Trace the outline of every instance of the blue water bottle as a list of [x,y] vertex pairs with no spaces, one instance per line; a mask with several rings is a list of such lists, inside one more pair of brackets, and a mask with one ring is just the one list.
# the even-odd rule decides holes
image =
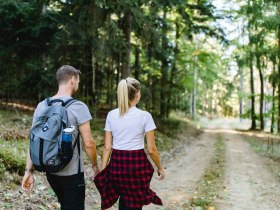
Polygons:
[[71,143],[72,141],[72,132],[75,130],[74,126],[70,126],[72,127],[66,128],[63,130],[62,139],[63,142]]
[[76,127],[72,126],[68,128],[66,128],[64,129],[62,134],[61,151],[61,157],[60,155],[61,161],[65,163],[70,161],[71,160],[73,155],[72,140],[72,134]]

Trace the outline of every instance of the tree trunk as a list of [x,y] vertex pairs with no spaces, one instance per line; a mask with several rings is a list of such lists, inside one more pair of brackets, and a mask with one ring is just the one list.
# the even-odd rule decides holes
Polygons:
[[91,87],[92,86],[91,88],[93,96],[95,96],[96,90],[96,73],[95,62],[95,58],[93,54],[92,53],[91,60],[92,76],[92,83]]
[[[176,29],[175,40],[175,45],[173,51],[174,56],[172,68],[169,83],[169,92],[172,92],[172,90],[175,86],[175,77],[177,73],[177,64],[176,64],[178,57],[179,52],[178,41],[180,36],[179,31],[179,24],[177,19],[175,25]],[[177,108],[177,107],[176,103],[172,103],[172,101],[171,97],[168,97],[167,108],[167,117],[169,114],[171,109],[173,108]],[[167,94],[170,96],[172,96],[172,94]],[[174,106],[172,107],[171,108],[171,103]]]
[[[120,74],[122,66],[121,67],[120,63],[122,59],[122,55],[123,54],[119,53],[118,58],[117,69],[117,73],[115,77],[116,83],[116,87],[118,87],[118,85],[120,78]],[[116,101],[115,99],[117,106],[118,104],[117,100],[118,100],[116,96]]]
[[[278,24],[278,30],[277,34],[278,38],[278,75],[280,75],[280,24]],[[278,123],[277,121],[278,127],[277,125],[278,129],[278,134],[280,130],[280,81],[278,84]],[[277,2],[277,5],[278,15],[280,15],[280,2]]]
[[134,65],[135,71],[134,73],[135,79],[139,80],[140,70],[140,58],[139,60],[140,56],[140,51],[138,46],[135,46],[135,67]]
[[130,76],[130,54],[131,42],[130,44],[131,37],[131,33],[132,15],[130,10],[126,12],[123,18],[123,32],[125,36],[126,49],[123,53],[122,60],[122,64],[121,77],[122,79],[126,78]]
[[204,93],[201,99],[201,114],[204,115],[205,115],[205,105],[206,99],[205,101],[207,93],[207,92],[208,91],[204,90],[205,95]]
[[272,85],[273,89],[272,90],[272,108],[271,123],[271,128],[270,130],[272,134],[274,130],[275,116],[275,91],[276,87],[275,89],[276,86],[274,78],[276,66],[275,62],[273,62],[273,71],[272,76],[273,74]]
[[107,82],[107,104],[111,105],[110,106],[110,109],[114,108],[113,107],[113,99],[114,93],[113,89],[114,83],[114,62],[113,58],[110,58],[110,60],[107,73],[107,79],[108,77]]
[[244,81],[244,77],[243,66],[240,66],[239,68],[240,76],[240,80],[239,95],[240,93],[239,98],[239,116],[241,120],[243,113],[243,97]]
[[250,52],[249,64],[250,66],[250,81],[251,97],[251,118],[252,122],[251,127],[250,129],[252,130],[256,130],[256,123],[255,106],[255,98],[254,85],[254,81],[253,66],[252,53]]
[[197,67],[195,63],[194,65],[194,83],[193,94],[192,101],[193,99],[192,106],[192,110],[193,108],[192,115],[192,119],[195,120],[196,120],[196,104],[197,100],[196,102],[197,98]]
[[[264,87],[263,74],[261,69],[260,60],[260,55],[257,55],[256,57],[257,67],[259,72],[260,82],[260,112],[259,110],[260,114],[260,129],[263,130],[264,128],[264,122],[263,111],[264,95]],[[257,52],[258,54],[258,50],[257,48]]]
[[[160,108],[160,114],[162,118],[167,118],[167,111],[168,87],[168,64],[166,56],[164,52],[162,52],[161,65],[161,81],[160,86],[161,84],[160,97],[160,103],[161,101]],[[162,51],[166,50],[168,47],[167,39],[166,37],[167,33],[166,16],[166,9],[164,8],[163,22],[162,31]]]
[[[250,76],[250,80],[251,98],[251,119],[252,121],[250,130],[256,130],[256,122],[255,105],[255,100],[254,83],[254,76],[253,59],[253,55],[251,51],[249,53],[249,58]],[[251,33],[251,27],[252,21],[253,20],[249,19],[248,25],[249,39],[249,44],[252,49],[253,47],[253,45]],[[248,0],[248,8],[252,7],[251,6],[251,0]],[[250,13],[247,15],[251,17],[250,18],[252,18]]]
[[[95,76],[95,72],[93,70],[94,68],[92,58],[93,58],[93,54],[91,42],[91,38],[89,37],[88,36],[85,46],[85,70],[86,78],[85,76],[87,90],[86,93],[86,103],[90,105],[91,106],[93,106],[93,98],[95,97],[95,93],[93,93],[93,73]],[[91,75],[91,77],[87,76],[90,75]]]
[[156,82],[155,83],[156,78],[153,76],[152,75],[150,79],[151,81],[151,86],[150,84],[151,88],[151,92],[152,100],[151,98],[152,102],[152,112],[158,114],[156,107],[156,100],[157,102],[156,97],[156,86],[155,88]]
[[193,116],[193,108],[192,107],[193,101],[192,97],[193,99],[192,93],[189,93],[189,112],[190,116]]

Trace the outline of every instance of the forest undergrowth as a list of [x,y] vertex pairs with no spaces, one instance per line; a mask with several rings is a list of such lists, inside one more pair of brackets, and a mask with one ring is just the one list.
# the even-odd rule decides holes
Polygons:
[[[18,188],[21,181],[21,176],[24,174],[25,166],[26,151],[29,143],[29,132],[32,122],[32,112],[24,111],[13,109],[6,110],[2,109],[0,113],[0,182],[5,186],[12,189]],[[196,138],[187,138],[185,137],[197,136],[201,131],[195,128],[195,125],[184,119],[182,115],[178,114],[172,114],[169,120],[163,120],[155,119],[157,125],[156,138],[158,149],[163,153],[163,159],[165,155],[169,156],[175,144],[188,141]],[[101,157],[103,142],[103,130],[105,119],[95,119],[91,122],[92,134],[97,144],[98,153]],[[89,163],[88,162],[87,158],[85,158],[85,164]]]

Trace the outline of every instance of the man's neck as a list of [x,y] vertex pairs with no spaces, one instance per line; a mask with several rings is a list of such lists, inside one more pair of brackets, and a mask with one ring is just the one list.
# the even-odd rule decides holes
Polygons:
[[70,96],[71,98],[72,94],[72,90],[68,89],[70,88],[64,87],[59,87],[59,89],[57,93],[55,93],[57,94],[52,97],[55,98]]

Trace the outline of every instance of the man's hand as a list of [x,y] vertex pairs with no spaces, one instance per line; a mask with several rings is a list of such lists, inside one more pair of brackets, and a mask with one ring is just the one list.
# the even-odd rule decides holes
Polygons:
[[93,181],[95,177],[100,171],[100,170],[98,166],[99,165],[92,165],[93,172],[94,172],[93,176],[91,176],[91,180]]
[[98,166],[99,165],[93,165],[92,168],[94,172],[94,178],[100,171],[100,170]]
[[21,184],[22,189],[28,192],[32,191],[32,190],[34,186],[34,176],[32,172],[30,172],[26,171],[22,181],[22,186]]

